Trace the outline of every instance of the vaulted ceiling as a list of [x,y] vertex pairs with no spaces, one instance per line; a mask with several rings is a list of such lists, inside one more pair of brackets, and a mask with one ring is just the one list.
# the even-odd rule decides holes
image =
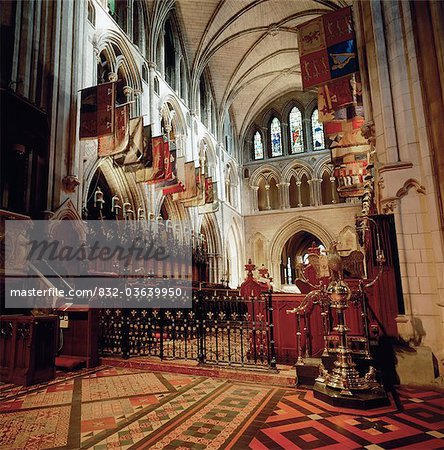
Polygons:
[[286,92],[302,89],[296,28],[299,25],[319,15],[351,4],[353,0],[176,0],[177,16],[180,22],[192,76],[192,84],[197,87],[200,75],[208,66],[220,118],[230,106],[237,131],[241,137],[257,113],[270,101]]

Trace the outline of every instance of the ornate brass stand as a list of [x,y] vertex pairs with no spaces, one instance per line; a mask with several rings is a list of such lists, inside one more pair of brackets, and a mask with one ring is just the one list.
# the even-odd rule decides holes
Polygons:
[[352,352],[348,345],[347,334],[350,329],[346,326],[345,314],[351,294],[349,287],[342,279],[338,281],[332,281],[327,288],[327,293],[330,299],[330,307],[336,310],[337,314],[337,324],[333,329],[339,333],[339,345],[337,349],[337,359],[334,364],[334,368],[331,374],[322,367],[320,375],[316,381],[334,389],[339,389],[341,395],[353,396],[353,391],[362,391],[380,387],[375,379],[375,369],[371,366],[365,376],[361,377],[351,356]]
[[[352,352],[347,337],[349,330],[345,318],[345,311],[349,306],[351,291],[348,285],[343,279],[341,258],[333,253],[329,260],[329,267],[332,278],[326,290],[329,301],[329,307],[337,311],[337,324],[333,329],[339,334],[339,344],[334,368],[329,372],[321,364],[320,373],[313,388],[315,397],[335,406],[351,407],[364,409],[387,405],[389,402],[384,390],[376,380],[376,370],[371,365],[364,376],[360,375],[352,358]],[[379,267],[379,272],[375,279],[368,284],[360,283],[360,292],[365,297],[365,289],[375,284],[380,277],[385,259],[384,254],[379,244],[379,233],[377,230],[377,245],[376,257]],[[358,231],[364,232],[368,231],[370,222],[377,224],[366,215],[360,219]],[[366,315],[366,307],[363,311]]]

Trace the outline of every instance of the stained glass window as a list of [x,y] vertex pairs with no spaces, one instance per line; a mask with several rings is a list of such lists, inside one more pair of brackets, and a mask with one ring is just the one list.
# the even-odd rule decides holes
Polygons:
[[280,122],[275,116],[271,122],[270,130],[271,138],[271,156],[273,157],[282,155],[282,148],[281,129]]
[[313,150],[321,150],[325,148],[324,131],[323,124],[318,121],[318,109],[315,109],[312,114],[311,121],[312,130],[313,144]]
[[300,111],[296,106],[290,111],[289,118],[290,136],[291,146],[290,150],[292,154],[300,153],[304,152],[303,135],[303,130],[302,115]]
[[263,159],[264,156],[262,139],[260,133],[257,131],[254,136],[254,159]]

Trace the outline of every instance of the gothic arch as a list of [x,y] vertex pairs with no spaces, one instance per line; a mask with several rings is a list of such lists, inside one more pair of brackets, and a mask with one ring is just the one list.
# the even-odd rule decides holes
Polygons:
[[174,202],[170,196],[165,196],[161,193],[156,199],[154,211],[155,217],[159,217],[161,210],[163,204],[168,212],[169,219],[182,224],[181,226],[183,229],[189,221],[188,213],[186,209],[181,202]]
[[89,166],[85,171],[85,177],[83,183],[83,205],[87,206],[89,188],[95,174],[98,169],[100,168],[107,182],[109,187],[121,200],[123,202],[127,200],[136,208],[140,207],[147,211],[146,195],[142,185],[136,183],[134,174],[125,172],[122,167],[114,167],[111,158],[98,158],[90,162]]
[[277,276],[280,272],[280,267],[279,267],[282,250],[286,242],[299,231],[305,231],[311,233],[319,239],[326,248],[330,247],[331,242],[335,240],[335,236],[332,234],[318,222],[307,217],[300,216],[298,218],[290,220],[282,227],[279,230],[272,239],[270,249],[271,274],[278,280]]
[[[106,31],[97,32],[93,39],[97,57],[103,50],[108,57],[114,73],[116,73],[121,67],[126,77],[127,84],[136,92],[142,92],[142,88],[141,75],[133,56],[132,51],[122,37],[114,30],[107,29]],[[112,45],[115,45],[121,53],[121,55],[116,55]]]
[[[173,125],[176,133],[186,137],[187,133],[187,129],[185,117],[183,113],[179,102],[175,96],[171,94],[167,94],[158,102],[162,105],[160,110],[163,117],[163,112],[166,107],[170,116],[171,125]],[[171,114],[172,111],[175,114]]]
[[233,217],[232,223],[228,230],[224,244],[225,244],[224,250],[226,258],[226,265],[231,262],[230,273],[230,286],[236,288],[242,283],[243,255],[243,246],[242,235],[240,231],[240,228],[235,217]]
[[[268,258],[268,245],[269,243],[265,236],[260,232],[257,232],[249,238],[249,248],[250,252],[247,256],[252,259],[253,263],[257,266],[264,264],[267,268],[269,263]],[[258,244],[262,244],[262,251],[258,248]]]
[[209,259],[209,271],[210,277],[209,281],[216,283],[221,279],[221,259],[223,247],[219,227],[214,213],[211,213],[203,215],[199,229],[201,234],[204,234],[207,240],[207,244]]
[[287,123],[288,125],[288,118],[289,114],[293,108],[293,107],[297,107],[301,113],[303,120],[305,117],[306,109],[301,102],[295,99],[292,99],[286,103],[282,109],[282,116],[286,124]]
[[281,175],[278,171],[274,165],[269,164],[265,164],[260,166],[251,174],[250,179],[250,187],[257,187],[261,176],[268,180],[273,175],[275,179],[279,184],[282,179]]
[[291,176],[294,174],[299,181],[304,172],[309,180],[314,178],[314,172],[312,167],[310,164],[303,160],[298,159],[297,161],[293,160],[285,166],[282,172],[282,180],[285,182],[290,182]]
[[332,172],[331,160],[331,156],[332,155],[328,154],[322,157],[318,160],[316,162],[313,167],[314,177],[317,178],[321,178],[326,169],[330,175]]

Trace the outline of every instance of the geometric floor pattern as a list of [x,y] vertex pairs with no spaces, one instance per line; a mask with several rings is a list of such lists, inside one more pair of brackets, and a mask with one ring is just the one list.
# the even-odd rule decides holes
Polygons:
[[444,449],[444,396],[442,392],[401,387],[397,391],[399,398],[398,405],[367,411],[334,408],[314,398],[311,390],[282,388],[265,385],[173,373],[150,372],[134,369],[101,367],[94,369],[60,375],[51,382],[25,388],[0,384],[0,449],[14,450],[67,449],[123,450],[132,449],[208,450],[217,449],[284,449],[323,449],[327,450],[358,449],[376,450],[381,449]]

